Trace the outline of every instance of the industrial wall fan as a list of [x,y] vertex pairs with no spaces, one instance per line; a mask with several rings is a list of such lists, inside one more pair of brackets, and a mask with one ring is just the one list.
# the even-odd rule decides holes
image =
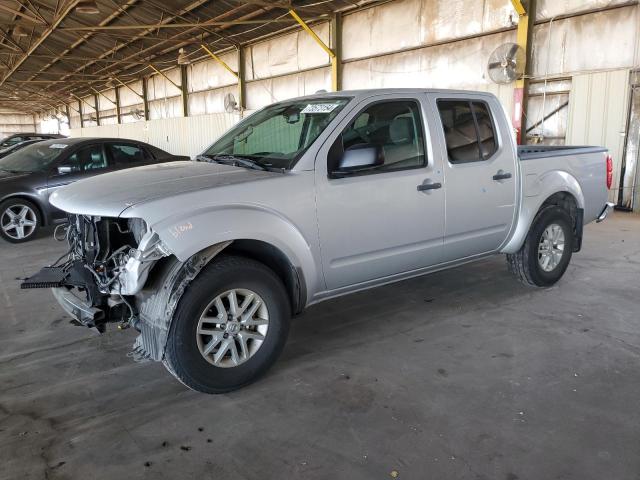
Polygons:
[[131,112],[132,117],[136,120],[140,120],[144,118],[144,110],[138,109],[136,109]]
[[508,84],[521,78],[524,74],[525,56],[524,50],[517,43],[504,43],[495,49],[492,53],[489,58],[487,67],[488,73],[492,81],[498,84]]
[[238,103],[235,98],[233,94],[229,92],[224,97],[224,106],[225,112],[229,113],[233,113],[239,111],[239,108]]

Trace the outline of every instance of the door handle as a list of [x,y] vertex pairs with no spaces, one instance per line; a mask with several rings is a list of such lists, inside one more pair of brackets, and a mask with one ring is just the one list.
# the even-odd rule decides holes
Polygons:
[[512,174],[510,173],[505,173],[501,171],[498,172],[498,173],[493,176],[493,180],[498,181],[512,178]]
[[434,190],[442,188],[442,184],[438,182],[439,183],[424,183],[417,186],[417,190],[420,191],[425,191]]

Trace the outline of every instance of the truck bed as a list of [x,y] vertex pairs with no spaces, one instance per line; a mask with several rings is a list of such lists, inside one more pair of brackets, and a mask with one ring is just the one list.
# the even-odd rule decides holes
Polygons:
[[[550,189],[556,191],[560,188],[552,187],[556,184],[575,196],[580,207],[584,209],[584,224],[596,220],[607,200],[606,179],[606,161],[607,149],[602,147],[588,146],[518,146],[518,156],[521,162],[521,168],[523,176],[523,196],[526,201],[531,201],[535,204],[536,200],[548,196],[545,190]],[[537,212],[537,203],[534,208]]]
[[521,161],[532,160],[543,158],[567,156],[573,155],[608,152],[606,148],[594,146],[560,146],[528,145],[520,145],[518,148],[518,156]]

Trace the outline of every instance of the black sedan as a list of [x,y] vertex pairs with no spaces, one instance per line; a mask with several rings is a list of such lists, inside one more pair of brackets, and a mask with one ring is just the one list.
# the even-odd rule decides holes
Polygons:
[[58,138],[67,138],[62,135],[58,134],[34,133],[26,133],[16,133],[4,138],[0,142],[0,149],[3,149],[25,141],[32,140],[44,140]]
[[0,149],[0,158],[4,158],[4,157],[21,149],[31,144],[42,141],[41,139],[37,140],[29,140],[14,144],[8,147]]
[[40,227],[60,222],[66,220],[64,214],[50,205],[48,200],[51,193],[61,186],[95,175],[112,171],[157,163],[189,159],[189,157],[175,156],[148,144],[132,140],[97,138],[64,138],[37,142],[0,159],[0,236],[9,242],[18,243],[30,240]]

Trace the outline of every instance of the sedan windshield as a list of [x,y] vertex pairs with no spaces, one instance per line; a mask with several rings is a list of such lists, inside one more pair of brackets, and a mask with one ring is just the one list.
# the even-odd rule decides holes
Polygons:
[[[350,98],[335,97],[331,98],[312,99],[283,102],[270,106],[252,115],[225,134],[201,155],[213,160],[230,161],[234,156],[241,160],[249,160],[262,167],[290,169],[349,101]],[[240,160],[236,165],[245,166]]]
[[23,173],[24,172],[38,172],[47,170],[60,155],[68,145],[64,144],[46,144],[36,143],[25,147],[0,159],[0,170]]

